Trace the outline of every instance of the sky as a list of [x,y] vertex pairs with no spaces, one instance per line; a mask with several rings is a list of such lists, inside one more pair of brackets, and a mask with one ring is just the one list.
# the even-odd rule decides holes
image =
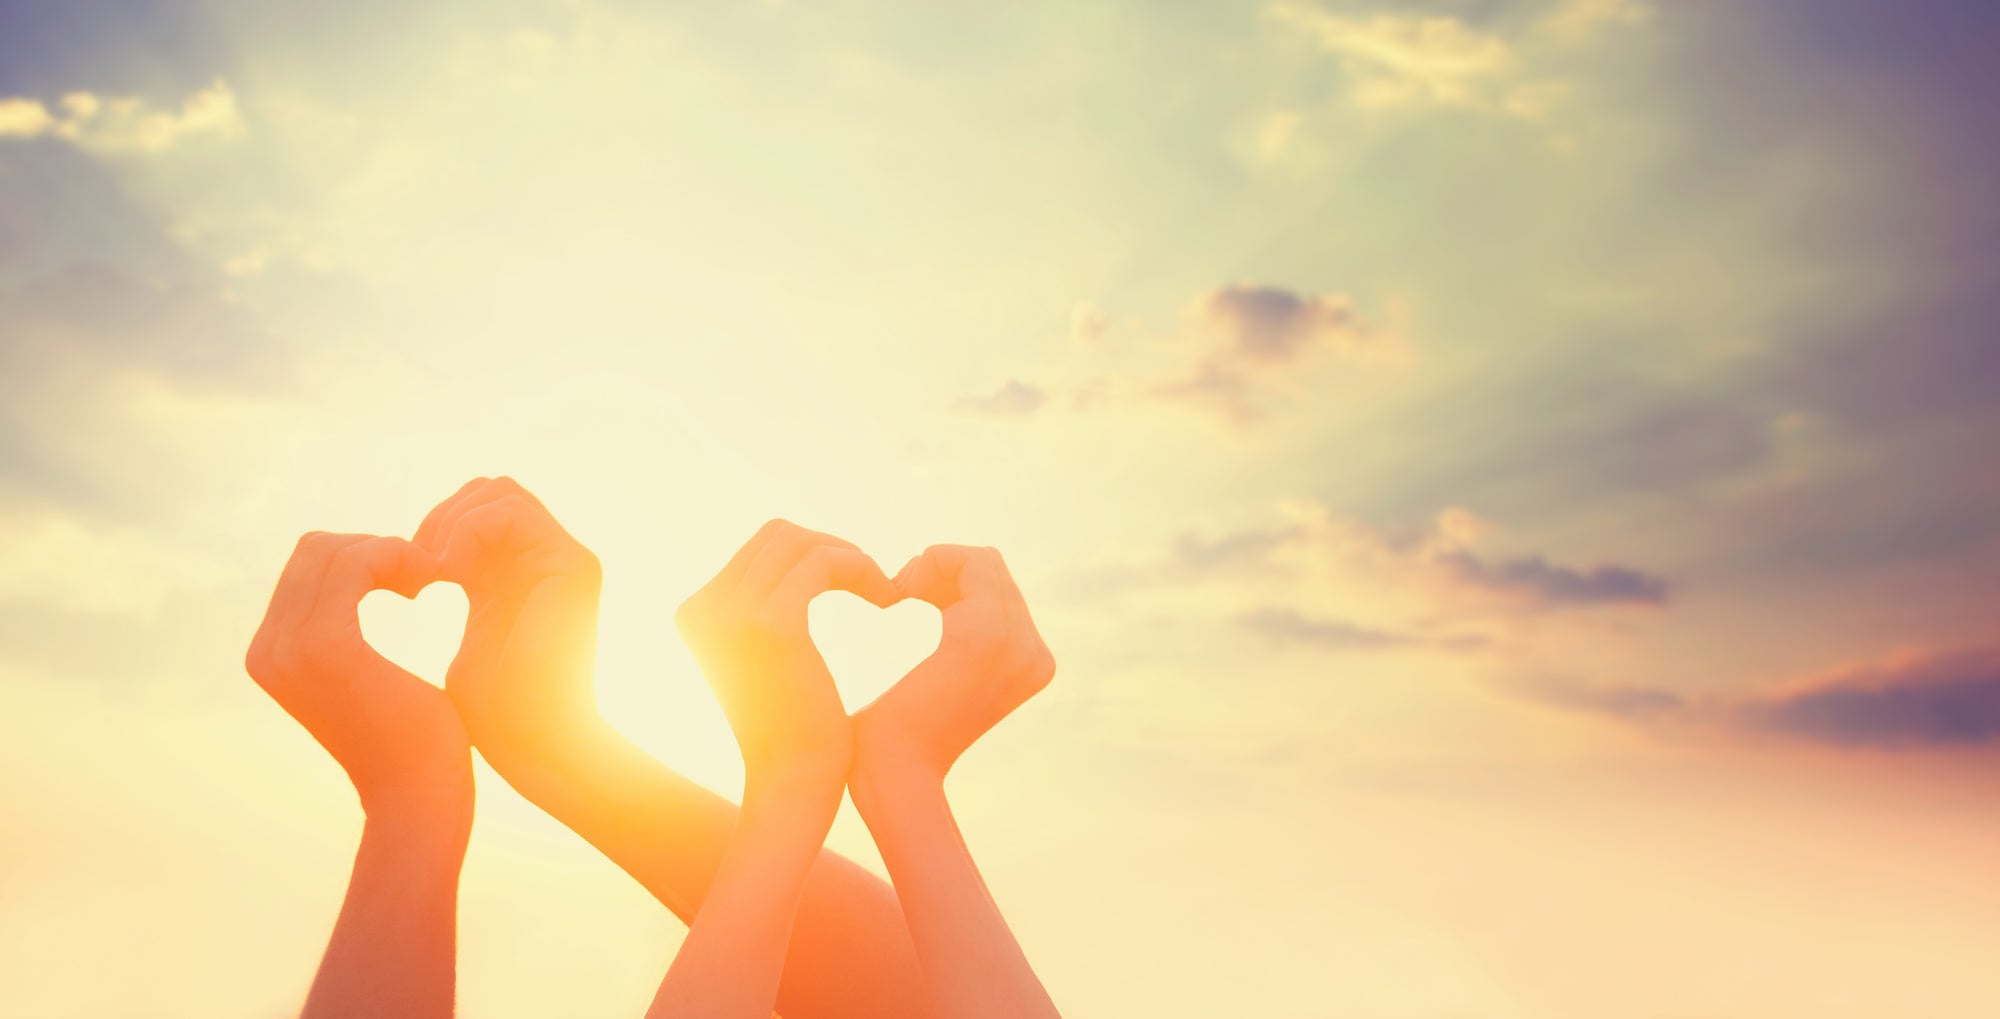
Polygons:
[[[669,623],[673,609],[770,516],[850,537],[891,569],[932,542],[1002,548],[1060,664],[1055,682],[958,764],[949,791],[986,878],[1056,1001],[1072,1016],[1334,1015],[1389,1019],[1960,1019],[2000,997],[2000,211],[1994,192],[2000,15],[1976,0],[1294,0],[903,5],[865,2],[0,0],[0,1015],[280,1017],[298,1006],[338,906],[361,817],[343,775],[242,673],[242,652],[295,536],[312,528],[404,534],[468,477],[506,473],[526,483],[606,565],[599,694],[611,721],[673,767],[733,797],[742,775],[726,725]],[[683,929],[617,869],[484,771],[461,908],[460,1011],[470,1017],[639,1014]],[[885,687],[936,638],[935,612],[827,597],[812,622],[851,709]],[[455,647],[462,595],[367,601],[363,625],[384,652],[435,680]],[[866,831],[846,808],[830,844],[881,871]]]

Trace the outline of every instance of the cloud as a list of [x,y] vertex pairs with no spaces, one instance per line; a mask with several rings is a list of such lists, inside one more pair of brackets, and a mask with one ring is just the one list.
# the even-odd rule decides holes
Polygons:
[[1588,42],[1607,28],[1642,24],[1650,19],[1654,13],[1650,5],[1640,0],[1566,0],[1544,15],[1536,27],[1539,32],[1563,44],[1573,45]]
[[89,91],[67,92],[51,107],[38,99],[21,97],[0,98],[0,139],[62,138],[89,150],[105,153],[153,153],[170,149],[192,138],[208,136],[228,138],[245,131],[234,93],[225,82],[218,80],[188,96],[177,109],[156,109],[139,97],[105,97]]
[[1704,731],[1784,737],[1841,749],[1907,751],[2000,745],[2000,646],[1976,646],[1950,650],[1898,655],[1883,662],[1847,668],[1805,680],[1775,684],[1745,695],[1692,697],[1661,686],[1626,684],[1595,685],[1551,676],[1502,678],[1498,688],[1550,706],[1609,717],[1661,731]]
[[0,292],[0,463],[0,509],[28,505],[86,512],[140,510],[151,489],[185,452],[173,449],[173,432],[154,420],[159,395],[261,399],[291,392],[298,382],[292,350],[278,341],[251,311],[236,304],[217,286],[193,280],[150,280],[99,262],[81,262]]
[[1072,309],[1070,336],[1072,342],[1082,347],[1097,347],[1107,342],[1111,326],[1109,319],[1094,305],[1087,303],[1079,303]]
[[1421,648],[1457,652],[1477,651],[1489,646],[1487,638],[1471,635],[1431,635],[1372,627],[1332,618],[1313,617],[1288,609],[1263,608],[1244,613],[1237,617],[1238,624],[1251,631],[1277,641],[1331,651],[1383,651]]
[[1195,364],[1179,377],[1154,385],[1150,391],[1154,397],[1214,410],[1238,426],[1253,423],[1267,413],[1266,395],[1282,384],[1285,372],[1296,370],[1310,348],[1359,345],[1369,337],[1354,310],[1352,299],[1344,294],[1306,294],[1275,286],[1246,284],[1223,287],[1198,297],[1187,314],[1201,351]]
[[1221,341],[1222,347],[1213,358],[1240,367],[1291,362],[1309,344],[1357,340],[1360,330],[1349,298],[1344,295],[1304,295],[1277,286],[1239,285],[1222,288],[1203,296],[1196,304],[1196,316],[1208,333]]
[[1031,415],[1047,403],[1047,394],[1042,388],[1018,380],[1009,380],[991,393],[961,398],[954,407],[963,413],[992,417],[1013,418]]
[[1835,746],[1893,749],[1966,746],[2000,742],[2000,647],[1979,647],[1900,658],[1881,664],[1845,670],[1788,691],[1748,701],[1738,709],[1746,724]]
[[1495,683],[1506,692],[1546,705],[1575,711],[1608,716],[1634,722],[1645,722],[1678,716],[1689,709],[1690,701],[1681,695],[1659,687],[1621,684],[1587,684],[1560,677],[1542,674],[1506,676]]
[[1305,3],[1287,2],[1272,6],[1270,16],[1305,35],[1321,48],[1337,56],[1353,80],[1352,102],[1365,109],[1430,106],[1481,108],[1490,105],[1497,82],[1503,81],[1515,62],[1511,46],[1497,36],[1483,33],[1452,17],[1379,13],[1360,18],[1335,15]]
[[[1298,384],[1300,376],[1311,368],[1311,355],[1320,348],[1386,347],[1358,316],[1352,298],[1342,293],[1313,294],[1272,285],[1236,284],[1202,293],[1185,308],[1180,333],[1162,338],[1152,349],[1162,351],[1151,365],[1129,370],[1125,377],[1098,375],[1049,387],[1012,379],[995,391],[963,397],[953,405],[959,412],[992,417],[1024,418],[1056,403],[1077,412],[1162,403],[1193,407],[1239,427],[1254,424],[1271,412],[1273,403]],[[1110,319],[1099,309],[1086,303],[1074,307],[1068,335],[1083,357],[1099,362],[1135,351],[1112,351]]]
[[[1338,61],[1348,80],[1347,100],[1356,108],[1369,111],[1453,109],[1533,121],[1548,121],[1575,92],[1572,82],[1537,69],[1552,48],[1572,48],[1595,40],[1607,27],[1636,25],[1648,19],[1652,9],[1638,0],[1562,0],[1533,23],[1533,28],[1505,34],[1483,30],[1452,16],[1380,12],[1359,17],[1335,14],[1300,0],[1282,0],[1267,9],[1272,20],[1296,32]],[[1266,129],[1280,124],[1280,136],[1260,136],[1258,149],[1267,162],[1288,143],[1297,123],[1266,120]]]
[[1245,530],[1212,537],[1183,534],[1173,545],[1174,562],[1180,570],[1193,574],[1275,567],[1304,560],[1324,560],[1350,568],[1363,566],[1420,580],[1448,595],[1499,596],[1505,605],[1538,609],[1555,609],[1599,605],[1663,605],[1669,600],[1670,583],[1664,578],[1627,566],[1608,564],[1579,568],[1551,563],[1545,556],[1489,557],[1472,548],[1494,530],[1492,524],[1461,508],[1448,508],[1426,521],[1385,526],[1333,514],[1317,504],[1300,502],[1285,508],[1292,522],[1278,527]]
[[1465,584],[1496,591],[1520,593],[1542,604],[1630,603],[1663,604],[1668,600],[1669,586],[1665,579],[1626,567],[1609,565],[1582,570],[1550,564],[1541,555],[1490,562],[1463,550],[1437,554],[1435,562]]

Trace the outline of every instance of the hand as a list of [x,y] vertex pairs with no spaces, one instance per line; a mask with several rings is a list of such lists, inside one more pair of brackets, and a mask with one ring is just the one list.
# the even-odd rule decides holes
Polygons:
[[488,755],[565,730],[597,716],[590,664],[602,570],[595,556],[568,534],[532,494],[509,477],[473,479],[429,513],[416,533],[415,544],[438,557],[441,578],[461,584],[469,602],[465,636],[447,674],[446,686],[475,740]]
[[942,610],[943,624],[939,648],[854,717],[856,770],[881,766],[913,767],[940,781],[963,751],[995,724],[1047,685],[1055,671],[1055,661],[1035,628],[1023,598],[998,552],[991,548],[937,544],[909,562],[893,581],[902,595],[926,601]]
[[383,588],[412,598],[438,576],[438,561],[418,547],[399,538],[313,532],[301,538],[283,572],[246,657],[247,672],[345,768],[370,816],[404,806],[462,809],[468,826],[473,792],[469,745],[465,729],[445,693],[383,658],[368,645],[360,630],[357,607],[364,594]]
[[817,594],[836,589],[848,591],[884,608],[902,597],[877,564],[849,542],[774,519],[758,531],[712,580],[678,608],[676,624],[709,681],[738,740],[745,762],[747,781],[798,768],[844,781],[852,747],[848,719],[828,669],[808,634],[807,605]]

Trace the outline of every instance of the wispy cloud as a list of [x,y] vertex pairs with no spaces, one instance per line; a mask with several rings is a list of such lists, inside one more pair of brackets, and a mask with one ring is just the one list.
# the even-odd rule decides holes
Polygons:
[[1429,649],[1456,652],[1469,652],[1484,649],[1491,642],[1481,635],[1434,634],[1369,626],[1338,618],[1310,616],[1291,609],[1263,608],[1240,614],[1236,621],[1249,631],[1280,642],[1329,651],[1387,651],[1409,649]]
[[1289,524],[1208,536],[1182,535],[1172,550],[1178,568],[1196,573],[1243,569],[1257,566],[1278,567],[1318,558],[1404,576],[1453,593],[1498,596],[1504,605],[1544,610],[1595,605],[1663,605],[1669,600],[1670,584],[1665,578],[1632,567],[1614,564],[1574,567],[1553,563],[1544,555],[1496,556],[1476,548],[1493,529],[1491,523],[1461,508],[1448,508],[1427,521],[1384,526],[1334,514],[1313,502],[1288,503]]
[[1554,707],[1610,717],[1648,728],[1773,735],[1844,749],[1903,750],[1946,749],[2000,745],[2000,646],[1973,647],[1900,654],[1879,662],[1847,667],[1804,679],[1770,684],[1744,694],[1692,696],[1659,685],[1595,683],[1543,675],[1501,678],[1499,689]]
[[[1124,376],[1093,375],[1087,382],[1051,387],[1013,379],[991,392],[963,397],[954,406],[960,411],[998,417],[1023,417],[1056,402],[1073,409],[1097,411],[1154,404],[1189,407],[1239,428],[1258,423],[1300,387],[1300,376],[1316,368],[1315,357],[1322,350],[1353,350],[1384,345],[1384,337],[1361,320],[1351,297],[1343,293],[1312,293],[1274,285],[1245,283],[1223,286],[1199,295],[1182,311],[1178,332],[1155,339],[1151,364],[1125,369]],[[1097,307],[1083,303],[1073,310],[1070,337],[1083,359],[1108,359],[1110,321]]]
[[1153,396],[1217,411],[1233,423],[1249,424],[1266,414],[1265,398],[1287,371],[1295,371],[1311,349],[1359,344],[1368,337],[1345,294],[1307,294],[1276,286],[1244,284],[1220,288],[1197,299],[1188,316],[1204,350],[1188,374],[1152,387]]
[[1354,17],[1332,14],[1308,3],[1284,2],[1270,8],[1271,17],[1297,31],[1340,60],[1353,80],[1352,101],[1359,107],[1374,109],[1416,106],[1451,106],[1478,108],[1489,106],[1516,62],[1512,47],[1500,37],[1480,31],[1453,17],[1383,13]]
[[1303,0],[1284,0],[1267,8],[1270,19],[1337,59],[1348,79],[1347,100],[1357,109],[1372,111],[1451,109],[1536,121],[1549,120],[1575,91],[1575,82],[1541,67],[1532,50],[1576,46],[1595,40],[1607,27],[1637,25],[1648,18],[1651,8],[1637,0],[1564,0],[1544,13],[1530,28],[1502,34],[1449,15],[1382,12],[1360,15],[1336,14]]
[[188,96],[177,108],[160,109],[135,96],[104,96],[88,91],[67,92],[51,104],[32,97],[0,97],[0,140],[51,137],[67,140],[92,151],[107,153],[153,153],[170,149],[190,139],[202,137],[234,137],[246,130],[232,88],[220,79]]
[[954,406],[959,412],[982,416],[1005,418],[1025,417],[1040,409],[1047,401],[1047,393],[1039,387],[1017,380],[1009,380],[990,393],[961,398]]

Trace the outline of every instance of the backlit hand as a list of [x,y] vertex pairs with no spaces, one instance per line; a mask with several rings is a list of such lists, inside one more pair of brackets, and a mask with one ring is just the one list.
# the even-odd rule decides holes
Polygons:
[[541,741],[551,733],[571,731],[597,717],[591,669],[601,572],[597,558],[564,530],[534,496],[509,477],[475,479],[433,510],[418,528],[415,543],[438,557],[441,578],[461,584],[469,600],[465,636],[447,674],[447,688],[481,750],[489,757]]
[[896,588],[875,562],[848,542],[776,519],[765,525],[723,568],[718,575],[680,607],[675,621],[710,683],[738,739],[750,778],[794,764],[844,777],[850,754],[849,722],[828,669],[808,633],[807,604],[826,590],[847,590],[883,608],[901,599]]
[[854,716],[856,765],[914,767],[940,779],[966,749],[996,723],[1048,684],[1055,671],[1055,660],[1037,632],[1021,594],[996,549],[937,544],[909,562],[894,580],[902,595],[926,601],[943,611],[940,647],[891,688]]
[[282,574],[245,660],[248,673],[346,769],[369,814],[403,805],[463,808],[468,824],[472,797],[472,775],[467,734],[445,693],[383,658],[368,645],[359,629],[358,604],[368,592],[385,588],[411,598],[438,576],[438,561],[419,547],[400,538],[314,532],[301,538]]

